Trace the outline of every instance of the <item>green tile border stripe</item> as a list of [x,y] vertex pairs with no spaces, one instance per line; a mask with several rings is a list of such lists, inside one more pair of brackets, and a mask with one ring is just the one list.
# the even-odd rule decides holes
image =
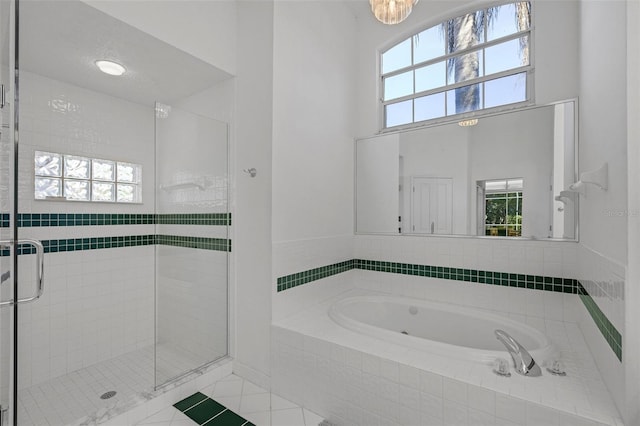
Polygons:
[[582,283],[578,282],[578,294],[584,305],[603,337],[621,363],[622,361],[622,335],[609,320],[586,290]]
[[[231,240],[227,239],[195,237],[162,235],[148,234],[150,235],[137,235],[105,237],[96,237],[65,239],[42,240],[45,254],[53,253],[126,247],[152,245],[164,245],[189,248],[231,252]],[[32,245],[22,244],[18,246],[18,254],[22,255],[35,254],[35,249]],[[9,256],[9,250],[5,249],[0,252],[0,256]]]
[[[19,213],[18,218],[18,227],[42,227],[81,226],[128,225],[143,225],[166,224],[189,225],[226,226],[231,226],[231,213],[161,214],[133,214],[85,213]],[[0,227],[8,227],[10,216],[6,213],[0,215]]]
[[168,235],[156,235],[156,244],[200,249],[232,252],[231,251],[231,239],[216,238],[195,237]]
[[192,395],[172,405],[199,425],[216,426],[255,426],[254,424],[229,409],[223,405],[205,395],[200,392],[197,392]]
[[573,279],[501,272],[437,266],[356,259],[354,267],[358,269],[426,277],[454,280],[475,283],[549,291],[573,294],[577,294],[577,280]]
[[572,279],[500,272],[426,265],[379,261],[355,259],[342,262],[284,276],[277,279],[277,292],[282,291],[352,269],[360,269],[381,272],[446,279],[475,283],[505,286],[566,293],[571,294],[577,294],[577,280]]
[[312,269],[305,271],[277,278],[277,290],[278,292],[282,291],[317,280],[341,273],[353,269],[356,261],[352,259],[347,261]]

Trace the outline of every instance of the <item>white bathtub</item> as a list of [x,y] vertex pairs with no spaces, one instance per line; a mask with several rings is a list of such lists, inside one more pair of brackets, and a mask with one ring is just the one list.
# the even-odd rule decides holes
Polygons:
[[510,357],[503,344],[495,338],[494,330],[501,329],[508,333],[527,349],[537,363],[543,365],[555,356],[556,352],[550,340],[543,333],[523,323],[498,315],[462,306],[389,296],[358,296],[342,299],[333,304],[329,310],[329,315],[336,323],[350,330],[412,348],[443,356],[492,364],[496,358],[507,358],[510,362]]

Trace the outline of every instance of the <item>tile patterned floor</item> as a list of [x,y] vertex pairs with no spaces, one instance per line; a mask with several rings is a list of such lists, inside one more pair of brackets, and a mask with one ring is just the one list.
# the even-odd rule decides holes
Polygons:
[[[234,418],[229,423],[223,422],[221,417],[217,417],[207,423],[207,425],[214,426],[218,424],[213,421],[217,418],[221,424],[229,424],[265,426],[317,426],[323,421],[321,417],[254,384],[235,375],[229,375],[200,392],[225,407],[227,412],[231,412],[246,420],[246,423],[231,423],[240,421],[229,413],[227,418]],[[166,408],[142,421],[138,426],[193,426],[197,423],[175,407],[171,406]],[[184,409],[189,407],[181,406],[180,408]]]
[[[157,358],[157,367],[154,372],[154,347],[150,346],[86,367],[27,388],[21,389],[18,394],[18,418],[21,426],[61,426],[94,419],[101,416],[104,412],[118,408],[132,407],[144,401],[144,394],[154,390],[154,373],[159,383],[176,376],[177,372],[190,370],[200,362],[186,351],[181,351],[174,347],[164,345],[159,347]],[[117,395],[107,400],[99,399],[102,394],[115,389]]]

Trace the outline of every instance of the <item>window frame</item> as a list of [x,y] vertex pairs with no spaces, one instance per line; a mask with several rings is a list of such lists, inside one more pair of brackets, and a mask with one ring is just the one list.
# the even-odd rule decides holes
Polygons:
[[[37,149],[33,151],[33,156],[34,162],[38,153],[47,154],[59,155],[61,159],[60,170],[60,176],[41,175],[37,174],[35,165],[34,163],[33,170],[34,183],[33,186],[33,199],[36,201],[55,201],[87,203],[97,203],[139,205],[143,204],[142,193],[142,164],[125,161],[94,157],[78,154],[70,154]],[[65,177],[65,157],[78,157],[88,159],[89,178]],[[35,179],[42,178],[56,179],[60,181],[60,196],[53,197],[37,198],[35,191]],[[78,199],[68,198],[64,196],[64,185],[65,181],[79,181],[88,182],[89,200]],[[93,165],[93,160],[97,161],[112,162],[114,166],[114,176],[113,180],[107,180],[94,178]],[[93,200],[93,183],[112,183],[114,187],[114,200]],[[137,180],[133,182],[119,181],[117,169],[119,164],[124,164],[132,166],[136,169],[137,176]],[[118,184],[135,186],[134,201],[118,201]]]
[[[535,105],[534,77],[535,73],[535,1],[528,0],[531,8],[530,25],[528,30],[506,35],[490,41],[486,41],[487,27],[486,20],[484,27],[485,41],[477,45],[450,53],[415,64],[410,65],[382,74],[382,58],[383,54],[405,41],[410,39],[412,61],[413,63],[413,38],[418,34],[463,15],[472,13],[485,9],[519,2],[511,0],[485,3],[479,7],[467,7],[429,21],[429,23],[412,30],[409,35],[405,33],[401,36],[394,39],[377,50],[377,88],[379,133],[381,134],[466,120],[472,118],[478,118],[508,111],[522,109]],[[523,37],[529,36],[529,64],[469,80],[451,84],[446,84],[437,88],[423,91],[384,101],[384,79],[412,71],[442,62],[446,63],[449,59],[478,51],[482,52],[486,49],[496,45]],[[503,77],[514,76],[521,73],[526,73],[526,100],[488,108],[482,108],[472,111],[450,115],[446,115],[447,92],[458,88],[476,84],[480,84]],[[409,100],[413,100],[438,93],[444,94],[445,116],[393,126],[386,128],[386,106]],[[482,104],[484,105],[485,93],[482,89]],[[415,108],[412,108],[412,119],[415,119]],[[483,71],[486,66],[483,53]],[[415,90],[415,72],[413,78],[413,85]]]
[[[487,224],[486,219],[483,219],[483,228],[484,232],[481,236],[490,237],[495,237],[497,236],[488,235],[487,230],[492,227],[499,226],[505,226],[505,235],[497,235],[498,237],[509,238],[517,238],[522,237],[522,233],[524,218],[524,212],[522,211],[522,207],[524,200],[525,189],[524,184],[524,178],[521,177],[517,178],[493,179],[483,181],[486,183],[489,182],[505,182],[505,188],[490,190],[485,189],[483,202],[485,214],[486,217],[486,206],[488,200],[505,199],[505,220],[508,215],[508,201],[511,199],[515,199],[519,200],[518,204],[520,209],[521,223],[519,224],[510,224],[506,222],[503,224],[497,224],[495,223]],[[514,189],[509,189],[509,181],[522,181],[522,187]],[[509,235],[508,231],[510,226],[519,229],[520,235]],[[514,193],[518,194],[517,197],[508,197],[509,193]],[[504,195],[504,197],[486,197],[489,195]]]

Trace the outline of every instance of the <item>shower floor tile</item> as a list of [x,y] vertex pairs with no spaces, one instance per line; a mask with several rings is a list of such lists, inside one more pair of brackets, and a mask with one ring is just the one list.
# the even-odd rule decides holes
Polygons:
[[[107,413],[122,410],[144,402],[149,393],[153,390],[156,378],[161,383],[176,376],[178,371],[187,371],[196,367],[198,362],[193,355],[178,348],[161,345],[157,355],[157,368],[154,372],[154,348],[151,346],[110,359],[21,390],[18,395],[18,417],[20,426],[60,426],[85,423],[92,424],[108,417]],[[116,391],[115,395],[108,399],[101,399],[102,394],[110,391]]]
[[[193,426],[202,422],[208,426],[221,426],[225,425],[234,426],[317,426],[322,422],[323,418],[250,382],[232,374],[205,388],[190,397],[176,403],[184,412],[172,406],[166,408],[140,422],[137,426]],[[198,408],[199,404],[195,401],[202,401],[203,397],[212,398],[207,401],[215,402],[226,408],[220,412],[213,412],[208,416],[201,417],[199,412],[197,417],[198,422],[189,418],[189,412]],[[200,412],[208,411],[203,406]]]

